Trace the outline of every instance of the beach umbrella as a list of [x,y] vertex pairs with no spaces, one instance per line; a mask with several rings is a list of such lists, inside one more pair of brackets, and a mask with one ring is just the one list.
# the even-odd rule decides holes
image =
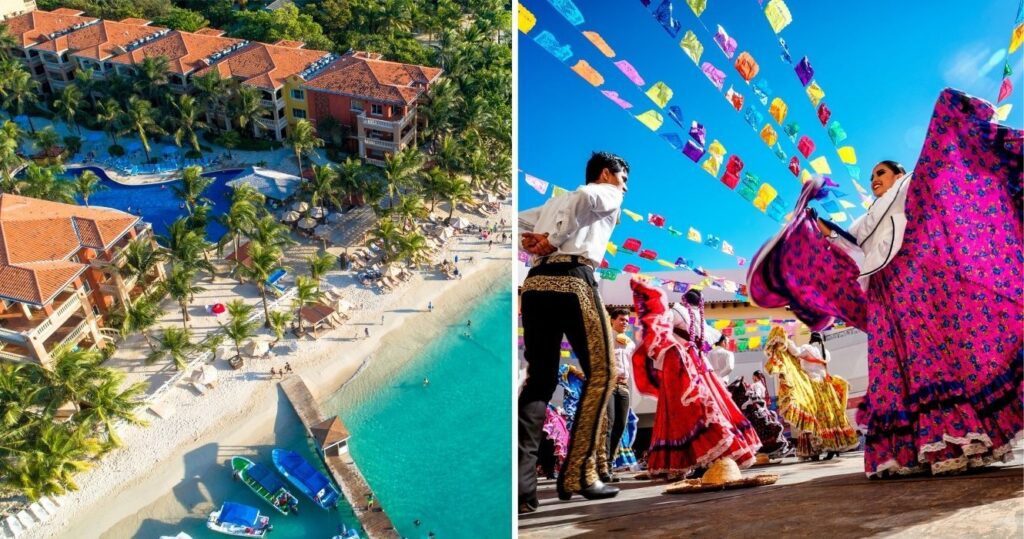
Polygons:
[[346,313],[353,309],[354,305],[351,303],[343,299],[336,300],[334,307],[335,311],[342,313]]
[[298,227],[304,229],[312,229],[317,226],[317,220],[307,217],[299,221],[297,224]]
[[493,204],[498,202],[498,201],[497,197],[493,194],[487,194],[486,198],[486,202],[490,204]]
[[327,222],[334,224],[341,222],[344,216],[338,212],[334,212],[336,213],[331,213],[327,215]]
[[222,303],[216,303],[218,304],[214,304],[211,308],[211,312],[216,315],[218,315],[223,314],[226,310],[226,306]]
[[454,230],[455,229],[450,226],[446,226],[448,227],[444,227],[441,231],[441,237],[444,239],[450,238],[454,234]]
[[192,381],[201,384],[211,384],[217,380],[218,374],[216,368],[211,365],[204,365],[194,371],[192,375]]
[[294,222],[300,219],[301,215],[298,211],[287,211],[282,217],[282,222],[289,223]]
[[321,238],[328,239],[332,231],[332,227],[325,225],[318,225],[314,230],[314,236]]
[[260,340],[249,340],[242,348],[243,353],[252,357],[261,356],[269,350],[269,345],[267,342]]
[[461,229],[468,225],[468,223],[465,219],[459,217],[453,218],[450,223],[450,226],[456,229]]
[[325,208],[321,206],[317,206],[312,208],[309,212],[309,216],[316,219],[320,219],[324,217],[327,212]]
[[292,205],[292,209],[301,213],[307,211],[309,208],[309,204],[304,201],[298,201]]

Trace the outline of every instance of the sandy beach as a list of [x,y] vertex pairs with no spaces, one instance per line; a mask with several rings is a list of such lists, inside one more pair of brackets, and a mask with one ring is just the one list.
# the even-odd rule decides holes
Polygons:
[[[174,405],[174,413],[164,419],[142,411],[150,426],[122,428],[124,446],[103,458],[94,469],[75,477],[80,490],[60,498],[60,513],[23,536],[81,538],[104,537],[133,537],[142,520],[136,513],[164,497],[177,497],[180,503],[199,503],[205,499],[195,480],[247,447],[272,440],[282,412],[291,413],[290,406],[268,373],[271,367],[279,368],[287,362],[306,379],[319,400],[326,398],[351,379],[365,361],[384,362],[399,367],[414,356],[419,348],[452,323],[465,324],[458,316],[473,305],[473,299],[511,280],[512,250],[508,244],[488,249],[487,241],[464,235],[448,251],[464,260],[473,257],[472,263],[460,263],[463,279],[449,281],[430,272],[419,272],[410,282],[386,296],[353,285],[352,277],[343,271],[327,277],[329,284],[341,285],[350,301],[364,308],[353,312],[350,320],[335,330],[320,332],[319,338],[286,339],[268,359],[249,359],[241,370],[230,371],[222,359],[216,362],[220,376],[216,388],[201,396],[179,382],[160,401]],[[433,312],[427,312],[428,301],[434,304]],[[370,330],[370,338],[364,338],[364,327]],[[502,215],[507,215],[508,205],[502,207]],[[298,345],[289,351],[287,344]]]

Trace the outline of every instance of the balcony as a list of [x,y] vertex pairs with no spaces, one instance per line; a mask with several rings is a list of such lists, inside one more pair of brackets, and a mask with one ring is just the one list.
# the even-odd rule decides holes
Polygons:
[[367,127],[382,129],[392,131],[404,128],[416,116],[413,114],[408,114],[398,121],[392,121],[373,118],[369,118],[364,111],[357,116],[359,125]]
[[395,152],[398,146],[392,141],[385,140],[368,137],[362,139],[364,145],[385,151]]
[[370,164],[381,167],[385,167],[387,163],[383,160],[369,157],[364,157],[364,161],[368,164]]
[[267,118],[259,117],[254,119],[255,124],[262,129],[270,131],[276,131],[281,128],[287,126],[287,118],[283,117],[278,118],[276,121],[272,118]]
[[30,310],[32,316],[27,318],[20,312],[4,315],[8,317],[0,320],[0,340],[15,343],[26,343],[30,337],[42,341],[51,335],[74,314],[80,312],[82,305],[80,296],[73,291],[65,290],[58,295],[53,302],[56,308],[51,315],[47,316],[44,310]]

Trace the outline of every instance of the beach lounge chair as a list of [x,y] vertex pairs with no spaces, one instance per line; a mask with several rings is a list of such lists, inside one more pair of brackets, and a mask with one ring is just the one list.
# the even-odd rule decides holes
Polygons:
[[26,510],[20,510],[16,515],[19,522],[24,526],[25,530],[30,530],[34,528],[36,523],[28,513]]
[[205,395],[207,390],[206,386],[203,384],[195,382],[190,382],[191,387],[196,390],[199,394],[200,395]]
[[13,537],[18,537],[24,534],[26,530],[16,518],[12,515],[7,517],[5,521],[10,532]]
[[39,502],[48,513],[52,515],[56,515],[58,509],[54,502],[49,497],[43,496],[45,497],[40,498]]
[[287,288],[282,283],[282,279],[287,275],[287,271],[283,268],[279,268],[272,273],[267,279],[266,283],[275,294],[280,295],[284,293]]
[[43,522],[49,518],[49,514],[45,510],[38,502],[34,502],[29,506],[28,511],[38,522]]

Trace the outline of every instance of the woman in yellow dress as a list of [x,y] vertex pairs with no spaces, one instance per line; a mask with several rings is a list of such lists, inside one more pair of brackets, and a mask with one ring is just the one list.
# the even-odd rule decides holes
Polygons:
[[786,335],[781,326],[774,326],[770,332],[764,351],[768,359],[764,369],[769,373],[779,375],[778,406],[782,417],[789,423],[793,435],[798,441],[797,456],[803,459],[817,459],[822,451],[827,451],[830,459],[834,454],[854,448],[858,445],[858,438],[846,415],[848,384],[843,378],[828,373],[827,366],[829,355],[819,335],[817,343],[798,347]]

